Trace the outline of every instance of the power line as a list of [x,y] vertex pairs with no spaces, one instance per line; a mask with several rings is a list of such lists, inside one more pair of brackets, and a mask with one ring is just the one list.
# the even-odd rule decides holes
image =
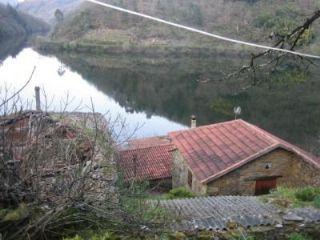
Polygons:
[[95,0],[86,0],[86,1],[102,6],[115,10],[133,15],[148,19],[157,22],[161,23],[182,29],[189,31],[212,37],[220,40],[252,47],[268,50],[276,51],[304,57],[316,59],[320,59],[320,55],[315,55],[304,53],[274,47],[243,41],[226,37],[216,34],[211,33],[201,30],[172,22],[148,15],[140,13],[116,6]]

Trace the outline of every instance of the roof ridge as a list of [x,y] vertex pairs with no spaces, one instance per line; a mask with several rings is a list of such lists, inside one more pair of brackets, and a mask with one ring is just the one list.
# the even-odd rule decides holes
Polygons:
[[137,147],[126,149],[121,150],[120,148],[119,152],[125,152],[139,150],[147,149],[152,148],[162,147],[172,145],[170,146],[174,146],[174,144],[170,142],[171,143],[157,144],[152,146],[142,147]]
[[280,147],[287,148],[287,150],[293,151],[294,152],[302,157],[306,160],[312,163],[318,167],[320,168],[320,158],[317,156],[301,148],[300,147],[272,134],[261,128],[255,125],[242,120],[244,123],[260,132],[264,135],[272,139],[278,143]]
[[241,119],[239,119],[240,121],[252,129],[253,129],[259,133],[263,136],[266,137],[272,141],[274,142],[272,143],[281,143],[282,140],[283,142],[283,140],[270,133],[255,125]]
[[204,125],[195,127],[196,128],[191,128],[185,129],[169,132],[168,134],[170,137],[170,134],[176,134],[184,132],[195,131],[198,129],[201,129],[211,127],[222,125],[229,124],[235,122],[243,121],[245,122],[244,120],[240,119],[234,119],[236,120],[231,120],[227,121],[219,122],[211,124]]
[[266,131],[255,125],[242,120],[243,122],[244,123],[249,126],[260,132],[264,135],[277,142],[280,146],[281,147],[288,148],[292,151],[301,156],[304,158],[306,158],[313,163],[319,167],[320,167],[320,158],[311,153],[308,152],[298,146],[295,145],[289,142]]

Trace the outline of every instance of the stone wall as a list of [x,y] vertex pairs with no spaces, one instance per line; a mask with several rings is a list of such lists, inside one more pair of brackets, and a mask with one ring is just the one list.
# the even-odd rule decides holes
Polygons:
[[180,152],[177,150],[173,152],[173,157],[172,178],[172,187],[174,188],[181,187],[185,187],[190,190],[191,190],[196,193],[201,194],[205,194],[207,186],[203,184],[198,180],[196,178],[194,174],[192,174],[192,184],[191,189],[188,183],[188,174],[189,170],[192,173],[191,169],[189,169],[183,157]]
[[[255,183],[257,179],[267,177],[277,177],[277,186],[302,187],[307,185],[316,186],[320,186],[320,170],[305,161],[295,154],[282,149],[278,149],[257,159],[252,162],[241,167],[207,184],[207,195],[255,195]],[[268,164],[270,168],[265,168]]]
[[198,181],[193,174],[192,181],[192,189],[188,185],[188,171],[190,171],[181,153],[177,150],[173,152],[173,163],[172,182],[173,188],[180,187],[186,187],[190,189],[194,192],[201,195],[205,194],[212,195],[254,195],[256,180],[268,177],[277,177],[277,186],[299,187],[308,186],[320,186],[320,170],[303,159],[299,156],[286,150],[279,148],[221,177],[207,184],[203,184],[199,181]]
[[173,188],[182,187],[188,187],[188,168],[183,157],[179,151],[177,150],[176,149],[173,153],[172,180],[172,186]]

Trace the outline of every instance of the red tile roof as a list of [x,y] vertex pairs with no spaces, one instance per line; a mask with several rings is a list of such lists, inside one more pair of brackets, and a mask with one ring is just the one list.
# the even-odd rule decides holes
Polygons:
[[[124,180],[154,180],[168,178],[172,175],[171,171],[172,155],[170,151],[173,149],[173,145],[166,143],[168,144],[153,145],[145,147],[140,147],[132,149],[124,150],[119,151],[119,157],[118,164],[121,170],[124,175]],[[148,138],[143,141],[148,141]]]
[[167,145],[171,143],[171,141],[168,136],[155,136],[157,137],[152,137],[139,139],[135,139],[128,141],[123,147],[122,145],[120,150],[125,150],[141,148],[146,148],[150,147],[157,146]]
[[242,120],[236,120],[210,125],[204,126],[192,129],[173,132],[169,134],[173,144],[178,148],[191,170],[198,180],[204,183],[209,182],[269,152],[278,148],[282,148],[300,155],[303,159],[320,168],[320,160],[299,148],[257,127]]

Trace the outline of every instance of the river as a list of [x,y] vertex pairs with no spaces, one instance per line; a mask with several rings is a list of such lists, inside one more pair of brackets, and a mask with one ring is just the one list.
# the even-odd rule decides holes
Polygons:
[[[124,56],[59,53],[50,54],[46,53],[40,53],[29,47],[24,47],[15,54],[3,57],[3,61],[0,67],[0,83],[3,92],[4,86],[10,86],[10,90],[19,89],[27,80],[36,65],[36,71],[30,83],[20,95],[24,100],[29,99],[29,105],[33,106],[34,87],[39,85],[44,92],[42,96],[43,107],[49,105],[50,110],[60,111],[67,95],[71,101],[67,109],[72,112],[78,105],[83,107],[76,111],[87,111],[92,99],[96,111],[106,114],[114,121],[119,122],[119,117],[127,123],[124,133],[127,137],[133,133],[135,137],[145,137],[159,135],[188,127],[191,115],[195,113],[199,125],[234,119],[233,108],[238,105],[243,109],[240,117],[314,153],[318,154],[320,145],[320,93],[319,70],[315,68],[308,73],[286,72],[272,79],[267,78],[263,84],[254,86],[249,78],[225,79],[223,75],[243,64],[243,59],[227,56],[214,56],[210,59],[202,57],[178,57],[154,58],[138,56]],[[62,76],[58,72],[59,67],[65,71]]]
[[[23,90],[20,96],[29,107],[35,109],[34,92],[34,86],[40,86],[41,90],[42,108],[52,111],[62,111],[68,101],[68,105],[66,111],[92,111],[91,104],[91,100],[94,104],[94,110],[103,114],[115,124],[125,123],[125,130],[118,126],[115,131],[122,131],[121,134],[125,134],[124,137],[133,135],[135,137],[144,137],[158,135],[163,135],[170,131],[186,128],[184,125],[171,121],[164,117],[156,115],[150,116],[145,111],[135,111],[131,108],[122,106],[113,98],[104,93],[78,73],[62,63],[55,57],[42,55],[30,48],[24,48],[14,57],[10,56],[5,59],[0,67],[0,72],[1,86],[2,90],[6,87],[11,93],[23,86],[30,76],[34,66],[36,66],[36,70],[29,85]],[[62,65],[65,72],[61,77],[57,71]]]

